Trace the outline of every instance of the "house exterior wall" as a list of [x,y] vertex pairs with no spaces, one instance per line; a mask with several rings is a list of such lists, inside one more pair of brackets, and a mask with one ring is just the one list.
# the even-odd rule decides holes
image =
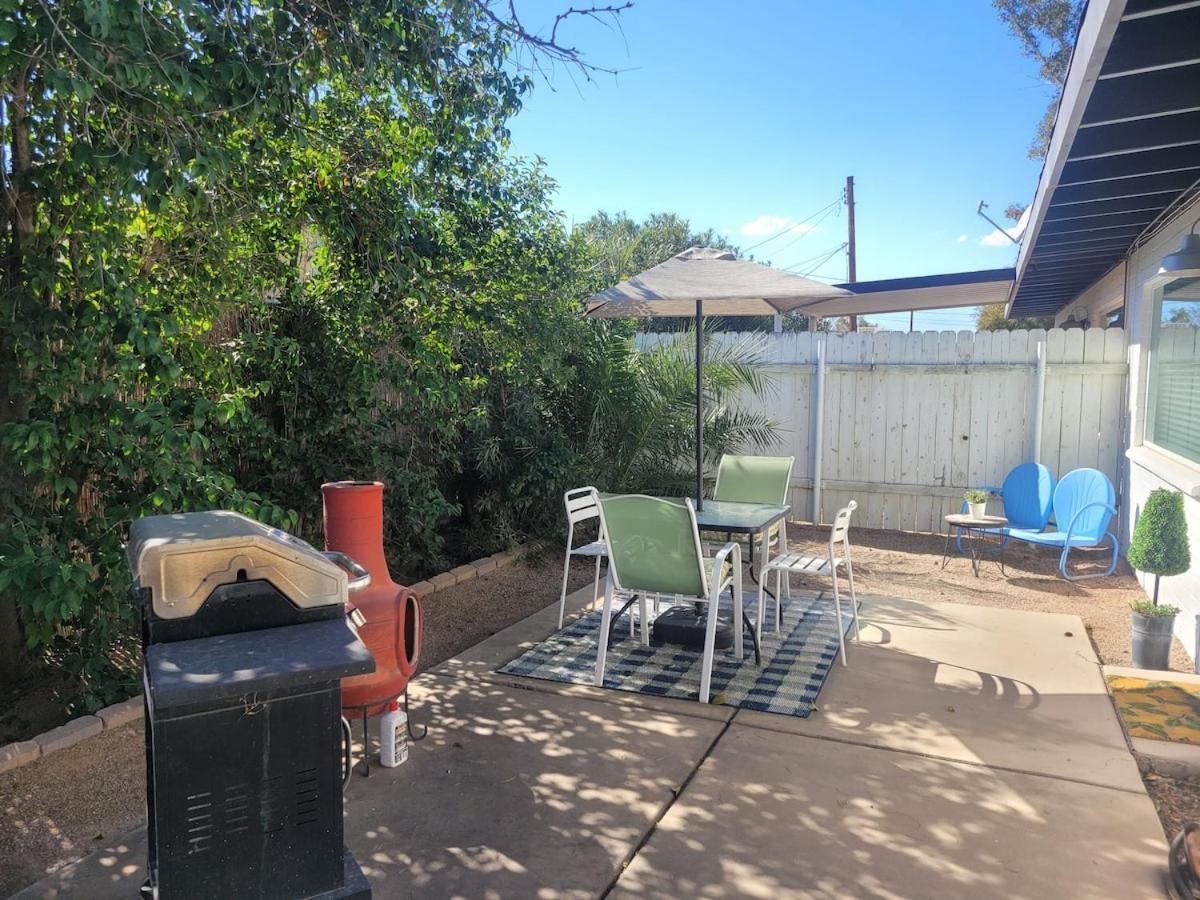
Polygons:
[[[1182,612],[1176,620],[1176,635],[1191,655],[1195,653],[1197,617],[1200,613],[1200,465],[1189,463],[1144,445],[1148,364],[1157,272],[1163,256],[1178,249],[1183,236],[1200,214],[1200,201],[1196,201],[1161,232],[1129,258],[1125,274],[1125,327],[1128,334],[1129,388],[1127,421],[1128,445],[1122,480],[1122,543],[1127,548],[1132,528],[1151,491],[1159,487],[1184,491],[1193,567],[1186,574],[1161,580],[1159,602],[1179,606]],[[1138,574],[1144,588],[1153,591],[1153,576]]]
[[1062,327],[1072,320],[1078,322],[1086,318],[1093,326],[1103,327],[1106,316],[1123,305],[1125,296],[1126,263],[1122,261],[1092,285],[1074,301],[1066,305],[1055,315],[1055,326]]

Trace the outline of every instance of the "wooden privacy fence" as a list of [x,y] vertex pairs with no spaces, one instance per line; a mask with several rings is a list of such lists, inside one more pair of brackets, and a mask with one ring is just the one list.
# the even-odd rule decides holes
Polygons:
[[[959,510],[965,488],[1001,484],[1008,471],[1023,461],[1041,461],[1059,477],[1077,467],[1097,467],[1119,485],[1126,406],[1126,335],[1120,328],[1081,330],[824,334],[717,334],[714,342],[749,341],[772,376],[773,388],[765,399],[751,399],[781,425],[778,445],[767,450],[796,457],[790,498],[795,518],[825,522],[852,498],[858,501],[857,523],[867,527],[940,532],[944,515]],[[643,335],[642,346],[670,338],[666,335]]]

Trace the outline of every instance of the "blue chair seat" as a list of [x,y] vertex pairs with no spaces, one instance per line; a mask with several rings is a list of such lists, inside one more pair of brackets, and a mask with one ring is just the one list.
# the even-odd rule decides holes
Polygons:
[[1038,534],[1042,531],[1045,523],[1023,523],[1010,520],[1008,525],[994,528],[978,529],[984,533],[999,535],[1006,537],[1010,536],[1015,532]]
[[[1028,543],[1047,546],[1064,547],[1067,543],[1067,533],[1059,531],[1050,531],[1044,532],[1018,528],[1001,529],[1008,537]],[[1071,546],[1078,547],[1092,546],[1096,543],[1092,537],[1072,537],[1070,541]]]

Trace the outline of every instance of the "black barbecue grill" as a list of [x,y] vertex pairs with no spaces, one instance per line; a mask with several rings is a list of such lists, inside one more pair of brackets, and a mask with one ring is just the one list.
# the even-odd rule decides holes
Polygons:
[[374,662],[346,619],[348,592],[370,578],[348,558],[333,559],[293,536],[232,512],[210,512],[142,518],[131,526],[129,550],[135,597],[142,608],[149,865],[144,895],[154,897],[369,898],[370,888],[343,841],[342,776],[348,766],[340,713],[340,678],[373,671]]

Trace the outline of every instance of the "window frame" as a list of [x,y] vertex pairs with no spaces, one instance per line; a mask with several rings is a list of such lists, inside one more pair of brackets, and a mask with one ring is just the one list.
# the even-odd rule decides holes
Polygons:
[[1200,459],[1192,459],[1153,441],[1153,427],[1157,412],[1156,404],[1152,400],[1151,393],[1155,384],[1155,365],[1158,352],[1158,338],[1161,321],[1161,310],[1167,288],[1176,281],[1194,279],[1200,274],[1179,273],[1168,276],[1160,276],[1146,286],[1150,301],[1149,306],[1148,334],[1143,397],[1142,445],[1161,455],[1171,462],[1200,472]]

